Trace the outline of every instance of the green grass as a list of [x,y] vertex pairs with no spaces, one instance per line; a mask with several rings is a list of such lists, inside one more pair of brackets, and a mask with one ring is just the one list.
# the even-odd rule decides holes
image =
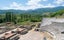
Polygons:
[[19,25],[30,25],[34,24],[35,25],[41,22],[35,22],[25,21],[23,22],[16,23]]

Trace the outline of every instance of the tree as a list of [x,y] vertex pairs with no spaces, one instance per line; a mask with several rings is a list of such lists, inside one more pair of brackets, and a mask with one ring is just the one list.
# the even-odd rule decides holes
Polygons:
[[5,18],[6,22],[14,22],[16,25],[16,15],[11,12],[6,12]]
[[6,12],[5,16],[6,22],[11,22],[11,16],[12,18],[11,12]]

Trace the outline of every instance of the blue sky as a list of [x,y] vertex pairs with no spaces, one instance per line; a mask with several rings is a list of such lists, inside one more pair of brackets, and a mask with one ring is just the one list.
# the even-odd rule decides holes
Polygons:
[[31,9],[44,8],[51,8],[59,6],[64,6],[64,0],[0,0],[0,9],[12,9],[25,10]]

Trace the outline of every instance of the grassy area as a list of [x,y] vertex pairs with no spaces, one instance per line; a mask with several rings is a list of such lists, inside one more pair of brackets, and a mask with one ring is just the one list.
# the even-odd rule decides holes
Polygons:
[[23,22],[16,23],[19,25],[30,25],[34,24],[35,25],[41,22],[35,22],[25,21]]

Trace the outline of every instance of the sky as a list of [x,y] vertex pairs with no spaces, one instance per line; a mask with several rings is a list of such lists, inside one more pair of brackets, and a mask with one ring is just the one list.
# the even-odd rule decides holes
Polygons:
[[51,8],[60,6],[64,6],[64,0],[0,0],[0,9],[4,10],[9,9],[24,10],[34,9],[41,8]]

